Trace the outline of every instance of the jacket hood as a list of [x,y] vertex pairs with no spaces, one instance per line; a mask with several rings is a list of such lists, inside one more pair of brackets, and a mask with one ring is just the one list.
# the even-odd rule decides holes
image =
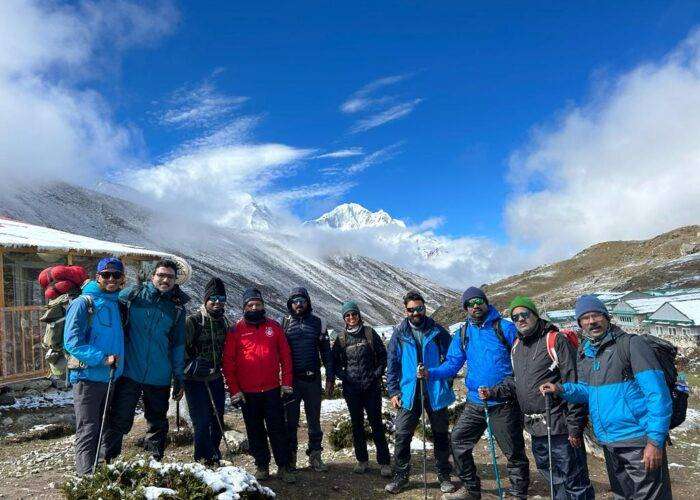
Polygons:
[[97,282],[91,279],[82,289],[83,294],[102,298],[108,300],[117,301],[119,297],[119,289],[115,292],[109,292],[102,290]]
[[302,297],[306,299],[308,303],[308,308],[305,314],[310,314],[312,310],[312,306],[310,296],[306,288],[304,287],[297,287],[292,290],[288,298],[287,303],[287,308],[290,314],[294,314],[292,307],[292,300],[298,297]]

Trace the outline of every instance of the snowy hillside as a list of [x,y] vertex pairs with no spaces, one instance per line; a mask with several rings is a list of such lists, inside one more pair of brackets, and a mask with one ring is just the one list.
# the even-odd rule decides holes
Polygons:
[[26,187],[0,193],[0,215],[14,219],[101,239],[142,246],[177,254],[186,258],[193,266],[194,280],[187,286],[196,297],[200,296],[204,285],[211,275],[220,276],[226,282],[234,309],[241,310],[238,301],[243,289],[252,285],[260,286],[268,300],[268,309],[279,315],[285,312],[287,291],[296,286],[308,286],[316,310],[333,325],[341,321],[339,310],[340,302],[349,298],[357,298],[366,318],[376,324],[388,324],[398,320],[402,310],[400,298],[410,287],[422,291],[432,309],[457,296],[454,292],[417,275],[373,259],[360,256],[347,255],[325,258],[294,249],[301,248],[290,234],[231,229],[156,211],[118,198],[65,184],[51,184],[38,187]]

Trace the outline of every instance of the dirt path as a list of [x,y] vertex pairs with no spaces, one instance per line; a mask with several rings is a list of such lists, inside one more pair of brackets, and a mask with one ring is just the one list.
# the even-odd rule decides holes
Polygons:
[[[60,491],[56,489],[72,471],[73,462],[72,436],[63,438],[10,445],[0,444],[0,498],[61,498]],[[264,483],[277,493],[279,498],[319,498],[352,499],[387,498],[383,488],[387,481],[380,477],[376,463],[371,473],[360,475],[353,474],[354,457],[351,450],[332,451],[327,447],[323,456],[330,466],[329,472],[322,474],[313,473],[307,467],[304,452],[299,453],[299,472],[297,485],[289,486],[274,478]],[[674,497],[680,499],[695,498],[700,475],[700,433],[696,430],[684,434],[682,443],[669,449],[669,462],[684,465],[671,467]],[[484,498],[495,498],[495,484],[485,439],[474,449],[477,465],[483,481]],[[603,461],[589,454],[589,467],[597,498],[611,498]],[[411,489],[395,497],[399,499],[422,498],[422,452],[414,451],[412,455]],[[125,442],[125,458],[141,456],[135,442],[144,432],[143,423],[137,423]],[[190,461],[192,452],[191,445],[169,447],[166,453],[166,461]],[[532,482],[530,493],[532,498],[547,497],[548,487],[531,464]],[[440,494],[433,471],[433,459],[428,451],[428,498],[439,498]],[[245,430],[239,414],[231,412],[226,415],[226,422],[232,429]],[[254,468],[252,457],[239,454],[234,463],[252,472]],[[325,415],[324,424],[326,432],[341,414]],[[300,429],[300,450],[304,449],[306,438],[306,427]],[[503,465],[500,470],[501,478],[507,474]],[[506,463],[499,453],[499,463]]]

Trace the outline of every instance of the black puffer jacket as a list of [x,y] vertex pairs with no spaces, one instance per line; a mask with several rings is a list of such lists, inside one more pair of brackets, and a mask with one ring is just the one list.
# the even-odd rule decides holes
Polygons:
[[[335,374],[343,383],[343,391],[365,391],[377,383],[381,385],[381,381],[387,366],[387,352],[384,343],[374,329],[362,325],[358,332],[351,333],[346,331],[339,334],[332,347]],[[363,328],[369,328],[372,336],[372,347],[368,342]],[[341,340],[344,335],[346,342],[345,349]]]
[[[207,359],[216,370],[207,380],[221,377],[221,370],[223,345],[230,325],[226,317],[216,318],[212,318],[207,312],[203,305],[198,311],[188,316],[185,325],[186,334],[185,345],[185,366],[194,359],[200,357]],[[185,378],[190,379],[187,375]]]
[[[313,314],[309,295],[305,288],[297,288],[291,292],[287,305],[290,314],[283,319],[282,323],[292,355],[294,379],[315,378],[320,375],[321,361],[325,368],[327,376],[331,376],[333,371],[330,342],[326,328],[321,319]],[[294,315],[291,302],[294,297],[305,297],[308,302],[308,308],[305,314],[298,316]]]

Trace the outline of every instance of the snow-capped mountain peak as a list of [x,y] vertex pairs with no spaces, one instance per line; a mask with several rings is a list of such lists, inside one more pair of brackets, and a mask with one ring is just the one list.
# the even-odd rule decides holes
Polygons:
[[372,212],[358,203],[346,203],[338,206],[331,211],[310,222],[312,225],[323,226],[344,231],[361,229],[371,227],[394,226],[402,228],[406,227],[405,223],[400,220],[392,218],[387,212],[381,209],[375,212]]

